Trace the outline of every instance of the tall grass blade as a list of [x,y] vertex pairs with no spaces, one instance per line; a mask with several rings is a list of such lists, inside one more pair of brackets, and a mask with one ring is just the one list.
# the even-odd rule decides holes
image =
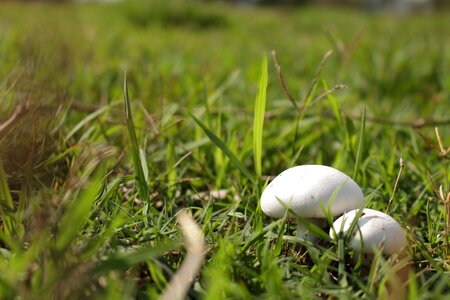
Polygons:
[[195,116],[191,115],[195,122],[200,126],[203,131],[214,144],[221,149],[226,156],[229,157],[230,161],[238,168],[241,173],[251,181],[255,180],[253,176],[247,168],[236,156],[221,139],[210,130],[198,119]]
[[267,58],[268,57],[264,57],[261,67],[259,78],[258,92],[255,103],[254,119],[253,130],[253,150],[255,169],[256,174],[259,179],[262,174],[262,168],[261,164],[262,156],[262,140],[264,120],[265,111],[267,94],[268,75]]
[[366,109],[364,109],[361,119],[361,127],[359,137],[359,141],[356,155],[355,166],[352,179],[355,179],[358,171],[361,159],[361,154],[362,156],[364,141],[365,137],[365,133],[366,113]]
[[129,139],[129,143],[134,169],[136,181],[138,188],[139,195],[144,202],[149,203],[149,189],[145,177],[144,167],[141,159],[138,142],[133,119],[131,106],[129,98],[127,80],[126,74],[125,73],[124,84],[124,99],[126,119]]

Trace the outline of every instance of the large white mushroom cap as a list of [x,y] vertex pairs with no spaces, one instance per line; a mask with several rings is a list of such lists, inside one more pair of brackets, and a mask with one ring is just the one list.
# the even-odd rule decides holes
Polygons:
[[266,188],[263,192],[261,198],[261,209],[266,215],[279,218],[284,216],[286,210],[282,203],[291,209],[300,216],[306,218],[324,218],[325,216],[320,203],[327,209],[330,201],[332,201],[330,206],[332,215],[336,216],[359,207],[362,207],[364,196],[359,186],[349,177],[345,174],[331,167],[320,165],[301,165],[286,170],[277,176]]
[[[358,221],[352,237],[349,242],[351,247],[355,250],[366,253],[374,253],[374,249],[380,249],[382,253],[389,255],[400,252],[407,244],[407,239],[399,223],[392,217],[382,212],[371,209],[364,209]],[[331,228],[329,234],[331,238],[334,238],[334,232],[338,233],[342,231],[345,235],[350,228],[353,221],[357,215],[358,210],[354,210],[344,214],[333,223],[333,228]]]

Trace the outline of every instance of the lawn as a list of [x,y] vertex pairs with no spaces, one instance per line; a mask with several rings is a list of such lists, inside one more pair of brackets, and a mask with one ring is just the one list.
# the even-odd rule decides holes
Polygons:
[[[450,12],[420,13],[405,15],[366,12],[349,8],[231,6],[214,2],[209,4],[175,1],[129,2],[110,4],[34,4],[0,3],[0,299],[155,299],[165,292],[165,299],[171,299],[169,280],[179,275],[190,299],[311,299],[315,298],[372,299],[448,299],[450,295],[450,152]],[[286,168],[306,164],[324,164],[341,170],[361,185],[368,208],[386,211],[400,223],[410,243],[403,253],[389,258],[378,253],[362,263],[344,239],[324,238],[314,244],[297,237],[293,214],[277,220],[264,215],[258,202],[267,183]],[[1,126],[19,106],[25,111],[3,132]],[[267,61],[267,96],[264,87]]]

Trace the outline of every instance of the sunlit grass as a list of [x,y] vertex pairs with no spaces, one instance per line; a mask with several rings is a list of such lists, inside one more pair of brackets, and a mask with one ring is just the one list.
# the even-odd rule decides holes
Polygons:
[[[449,204],[446,199],[450,191],[449,148],[450,75],[448,14],[398,16],[306,7],[297,9],[237,8],[213,3],[212,10],[219,20],[217,24],[207,16],[208,6],[190,6],[190,13],[170,12],[170,5],[184,5],[172,0],[159,14],[136,2],[105,6],[98,4],[36,5],[0,4],[0,122],[7,120],[19,103],[31,103],[31,112],[0,137],[0,210],[2,225],[0,232],[0,298],[158,298],[187,256],[175,214],[184,207],[200,226],[206,242],[205,260],[188,293],[189,298],[291,299],[324,297],[377,299],[390,296],[430,299],[447,298],[450,292],[449,257]],[[402,224],[410,244],[403,258],[385,258],[379,253],[367,264],[345,245],[345,239],[329,240],[326,229],[311,228],[325,238],[314,244],[295,237],[295,215],[276,220],[264,216],[258,205],[264,183],[291,165],[316,163],[334,166],[352,177],[362,186],[368,207],[385,211],[394,190],[401,157],[406,162],[389,213]],[[275,62],[267,58],[275,49],[285,82],[281,84]],[[132,20],[137,16],[158,15],[155,22]],[[211,26],[198,26],[206,19]],[[439,142],[434,127],[439,127]]]

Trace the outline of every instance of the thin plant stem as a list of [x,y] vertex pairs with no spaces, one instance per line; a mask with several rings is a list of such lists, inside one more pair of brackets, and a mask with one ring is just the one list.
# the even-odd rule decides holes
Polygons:
[[396,180],[391,198],[390,197],[389,202],[385,212],[388,213],[393,202],[398,189],[400,180],[404,167],[404,161],[401,157],[399,161],[400,167],[400,169]]

